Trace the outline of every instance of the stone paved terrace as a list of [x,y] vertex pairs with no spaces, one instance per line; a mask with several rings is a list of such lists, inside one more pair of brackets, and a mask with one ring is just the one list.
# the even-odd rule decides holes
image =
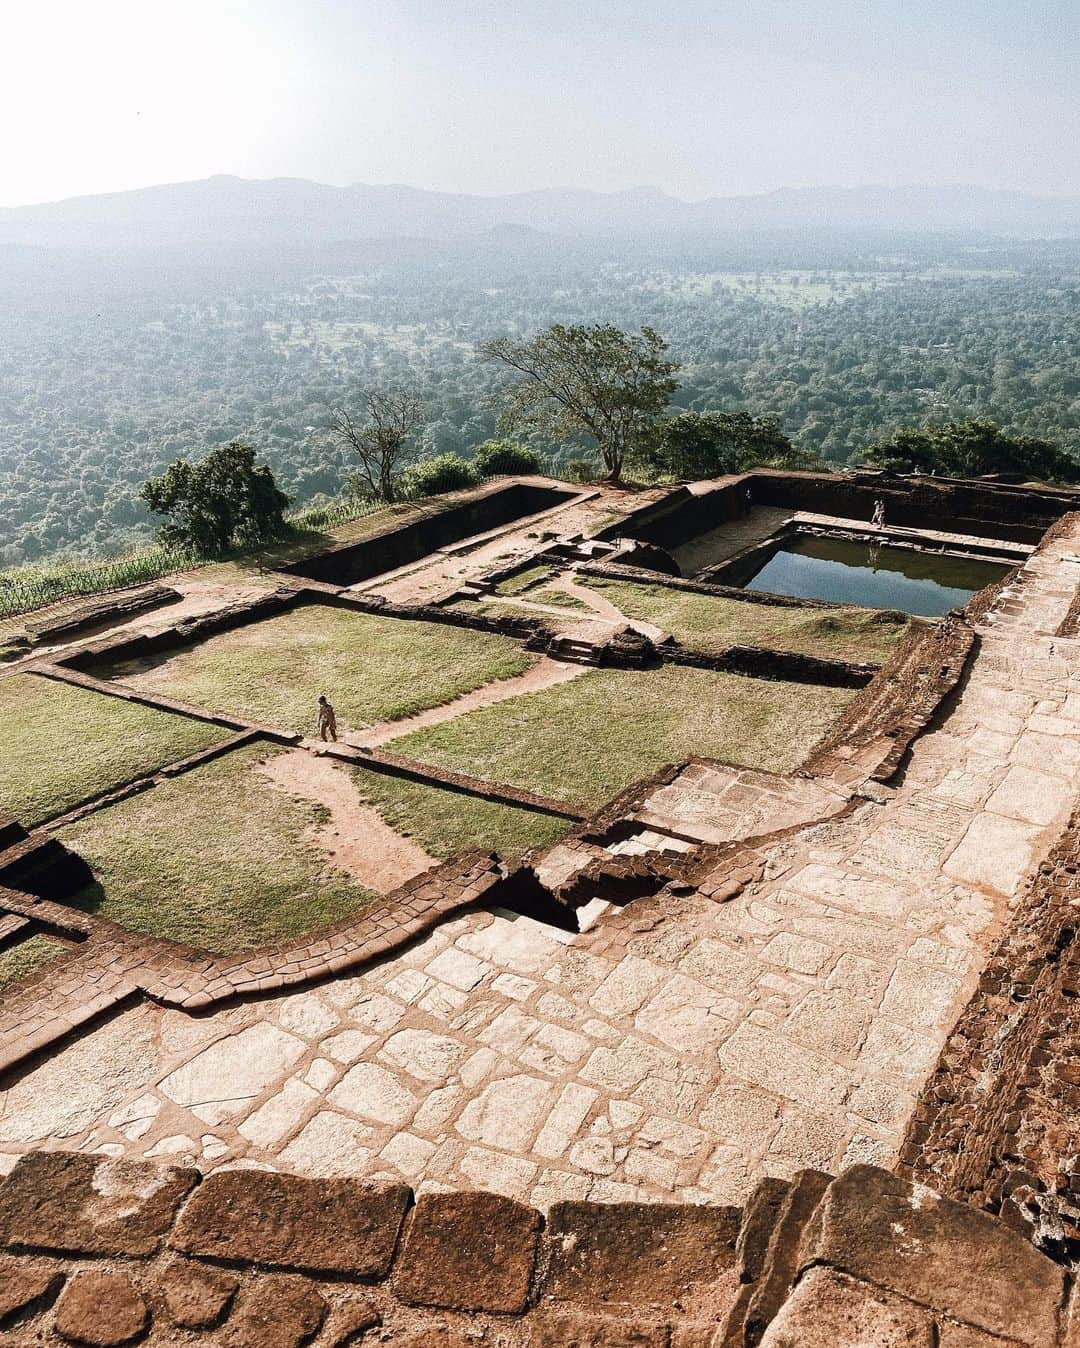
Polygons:
[[123,1010],[50,1057],[9,1076],[0,1103],[0,1147],[7,1166],[35,1146],[274,1168],[307,1174],[403,1177],[419,1191],[482,1187],[545,1207],[561,1199],[743,1202],[759,1176],[869,1162],[892,1165],[916,1096],[977,981],[988,949],[1032,870],[1064,829],[1075,800],[1080,747],[1080,643],[1054,635],[1068,613],[1080,574],[1080,522],[1049,538],[985,619],[971,672],[939,725],[917,741],[899,781],[764,849],[764,875],[726,904],[680,886],[604,914],[588,932],[572,935],[508,913],[469,912],[359,974],[194,1015],[150,1004]]

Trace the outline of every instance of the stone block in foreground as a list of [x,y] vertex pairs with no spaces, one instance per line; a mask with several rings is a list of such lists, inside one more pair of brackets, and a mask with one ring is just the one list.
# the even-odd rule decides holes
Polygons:
[[381,1278],[387,1274],[411,1192],[404,1184],[380,1185],[353,1179],[311,1179],[259,1171],[231,1171],[208,1176],[183,1211],[170,1240],[172,1248],[191,1255],[327,1273],[346,1273],[362,1278]]
[[84,1255],[148,1257],[155,1253],[171,1225],[178,1205],[200,1178],[194,1170],[60,1152],[35,1152],[20,1159],[0,1189],[0,1243],[9,1247],[26,1247]]
[[800,1253],[800,1267],[822,1263],[860,1280],[897,1293],[922,1306],[990,1333],[1039,1348],[1052,1348],[1058,1341],[1058,1316],[1065,1297],[1065,1272],[993,1217],[880,1169],[860,1165],[852,1168],[831,1184],[805,1234]]
[[693,1295],[696,1288],[712,1284],[729,1271],[734,1284],[735,1250],[742,1212],[725,1207],[681,1207],[633,1203],[566,1202],[555,1205],[549,1214],[546,1241],[550,1254],[550,1266],[544,1294],[549,1300],[598,1305],[658,1306],[670,1311],[673,1303]]
[[539,1213],[511,1199],[488,1193],[465,1192],[427,1195],[419,1199],[394,1273],[394,1288],[399,1298],[407,1303],[468,1311],[521,1313],[528,1301],[540,1224]]

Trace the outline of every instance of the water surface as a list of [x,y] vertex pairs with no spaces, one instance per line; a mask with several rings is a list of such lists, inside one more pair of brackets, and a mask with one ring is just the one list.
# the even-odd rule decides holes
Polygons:
[[747,589],[882,609],[892,609],[921,616],[936,617],[965,604],[972,595],[1007,572],[1007,565],[855,540],[807,534],[787,540],[745,584]]

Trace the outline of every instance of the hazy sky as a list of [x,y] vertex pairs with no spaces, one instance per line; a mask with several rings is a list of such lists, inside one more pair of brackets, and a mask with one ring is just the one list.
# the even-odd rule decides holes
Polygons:
[[1074,0],[613,0],[0,0],[0,204],[16,204],[227,173],[251,177],[298,176],[329,182],[398,182],[447,190],[492,193],[562,185],[614,189],[651,183],[688,198],[822,184],[966,182],[1047,192],[1080,192],[1080,21]]

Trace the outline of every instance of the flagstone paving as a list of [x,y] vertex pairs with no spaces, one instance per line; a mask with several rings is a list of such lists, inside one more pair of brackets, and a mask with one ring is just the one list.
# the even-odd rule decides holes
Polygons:
[[[761,1175],[893,1160],[915,1099],[976,980],[1012,900],[1069,819],[1080,761],[1080,641],[1056,636],[1080,580],[1080,526],[1037,553],[987,618],[970,674],[940,725],[917,741],[900,781],[767,848],[764,875],[727,904],[674,888],[606,913],[587,932],[572,935],[505,912],[469,911],[357,975],[196,1014],[149,1004],[132,1007],[10,1080],[0,1099],[0,1146],[8,1166],[21,1151],[40,1144],[125,1155],[190,1157],[201,1166],[254,1165],[317,1175],[403,1176],[418,1189],[484,1187],[545,1206],[560,1199],[739,1202]],[[657,790],[651,816],[707,824],[708,795],[755,786],[721,773]],[[787,818],[799,824],[800,798],[794,795]]]

